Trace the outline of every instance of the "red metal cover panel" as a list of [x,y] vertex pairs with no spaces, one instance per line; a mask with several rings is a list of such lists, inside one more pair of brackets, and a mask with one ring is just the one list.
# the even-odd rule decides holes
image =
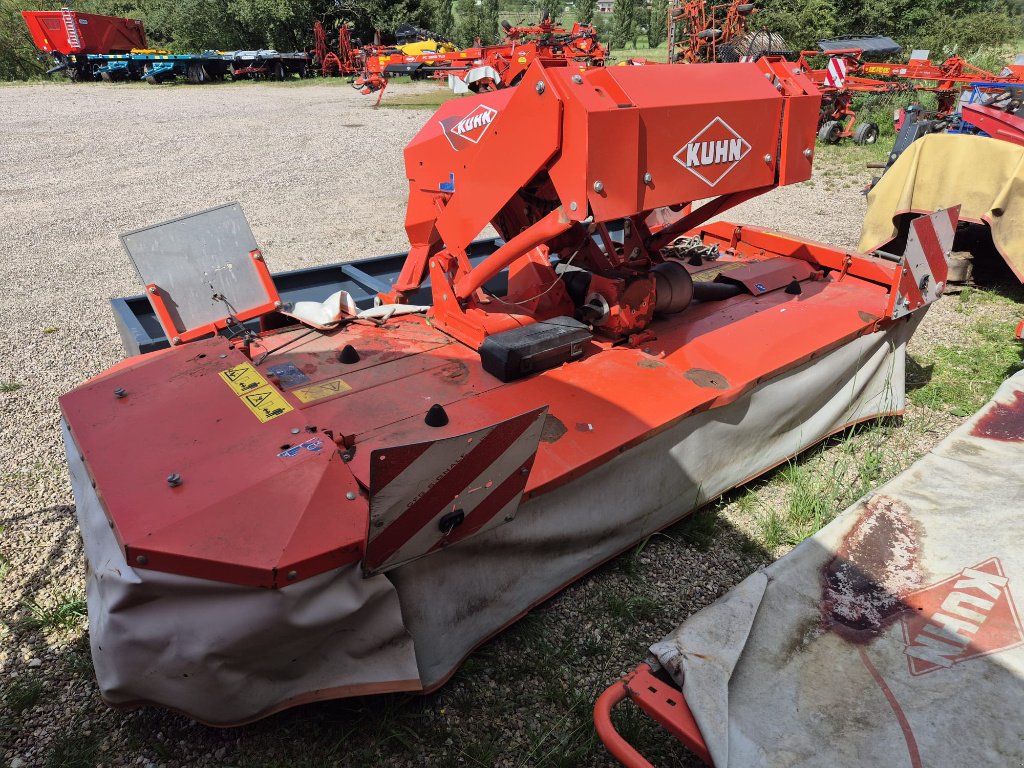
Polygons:
[[359,559],[366,528],[366,504],[332,441],[296,407],[297,403],[248,366],[248,360],[219,338],[138,359],[61,397],[61,408],[131,565],[254,586],[277,587]]

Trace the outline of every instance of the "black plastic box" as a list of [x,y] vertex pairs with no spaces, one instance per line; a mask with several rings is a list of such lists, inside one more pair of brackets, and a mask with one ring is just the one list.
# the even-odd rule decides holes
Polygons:
[[584,345],[593,337],[587,326],[572,318],[563,316],[517,328],[487,337],[479,350],[483,369],[506,383],[581,357],[584,351]]

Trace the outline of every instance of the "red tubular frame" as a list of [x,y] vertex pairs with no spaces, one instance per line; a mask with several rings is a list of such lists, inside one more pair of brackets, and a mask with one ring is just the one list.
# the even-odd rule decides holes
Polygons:
[[649,664],[641,663],[636,669],[604,691],[595,703],[594,712],[595,727],[599,737],[613,756],[628,768],[653,768],[652,764],[618,733],[611,720],[612,709],[628,697],[707,765],[713,765],[712,759],[695,720],[680,691],[673,686],[657,678]]

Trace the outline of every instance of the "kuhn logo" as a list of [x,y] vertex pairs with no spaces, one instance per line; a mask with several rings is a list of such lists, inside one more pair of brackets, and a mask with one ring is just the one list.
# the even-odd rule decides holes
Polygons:
[[479,105],[466,116],[449,118],[440,121],[443,131],[453,148],[457,151],[465,147],[466,143],[478,144],[498,113],[496,109],[483,105]]
[[674,159],[684,167],[711,187],[716,186],[750,151],[751,145],[744,139],[721,118],[717,117],[700,131],[674,155]]
[[990,558],[938,583],[911,593],[903,599],[908,609],[902,619],[905,648],[910,674],[920,675],[951,667],[955,664],[1010,649],[1024,643],[1024,631],[1011,595],[1009,582],[998,559]]

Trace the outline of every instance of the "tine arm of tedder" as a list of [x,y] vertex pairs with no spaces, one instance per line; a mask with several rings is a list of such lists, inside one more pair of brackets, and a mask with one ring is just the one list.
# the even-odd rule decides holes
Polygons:
[[648,715],[657,722],[706,764],[713,765],[712,759],[695,720],[680,691],[656,677],[648,663],[641,663],[635,670],[606,690],[595,703],[594,716],[596,730],[602,741],[615,758],[628,768],[653,768],[652,764],[618,733],[611,720],[612,709],[628,697]]

